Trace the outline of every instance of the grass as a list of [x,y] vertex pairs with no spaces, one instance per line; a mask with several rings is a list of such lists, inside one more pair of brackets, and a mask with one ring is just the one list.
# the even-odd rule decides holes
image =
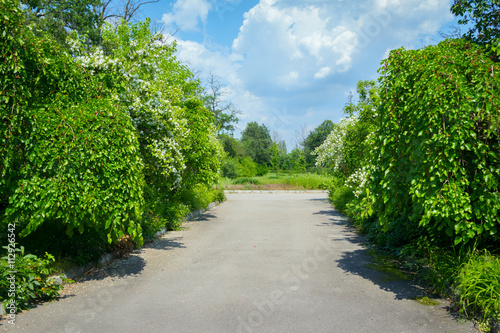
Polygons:
[[269,173],[263,176],[249,177],[238,178],[234,180],[224,179],[221,180],[220,185],[229,190],[233,189],[254,190],[324,190],[328,188],[332,181],[330,176],[321,175],[310,173],[293,174],[281,173]]
[[423,305],[430,306],[439,305],[439,302],[435,301],[426,296],[422,296],[424,297],[415,297],[414,300],[419,303]]
[[386,282],[405,280],[409,280],[411,279],[409,275],[400,269],[399,263],[396,259],[384,254],[374,249],[367,250],[367,254],[371,256],[372,262],[366,266],[370,268],[384,273],[385,276],[383,281]]

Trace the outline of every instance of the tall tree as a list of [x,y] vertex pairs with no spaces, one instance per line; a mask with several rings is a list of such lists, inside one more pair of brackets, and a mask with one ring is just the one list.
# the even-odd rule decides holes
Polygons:
[[260,125],[256,122],[250,122],[242,133],[241,141],[246,149],[247,155],[251,157],[256,163],[269,165],[271,161],[271,150],[272,142],[269,130],[264,124]]
[[455,0],[450,11],[456,16],[461,17],[458,23],[461,24],[472,24],[472,26],[465,35],[468,38],[481,44],[487,44],[500,38],[500,0]]
[[95,7],[95,11],[99,16],[102,21],[116,21],[118,22],[122,20],[126,22],[133,22],[137,17],[141,10],[141,7],[147,4],[160,2],[157,0],[149,0],[145,1],[141,0],[100,0],[99,5]]
[[26,16],[27,23],[33,23],[42,31],[50,33],[61,44],[65,44],[67,34],[71,31],[77,31],[81,36],[86,35],[90,42],[97,43],[100,39],[100,28],[103,22],[99,15],[94,11],[95,7],[100,5],[100,0],[21,0],[21,4],[27,7]]
[[203,96],[205,106],[211,111],[214,116],[214,120],[219,134],[229,134],[235,131],[234,124],[238,122],[237,116],[240,112],[232,103],[228,102],[223,98],[228,93],[225,85],[221,83],[218,77],[212,73],[210,73],[207,84],[206,93],[204,97]]
[[308,135],[303,142],[303,147],[306,164],[307,168],[313,166],[315,162],[315,156],[311,153],[324,142],[326,138],[334,128],[334,123],[330,120],[326,120],[312,131]]

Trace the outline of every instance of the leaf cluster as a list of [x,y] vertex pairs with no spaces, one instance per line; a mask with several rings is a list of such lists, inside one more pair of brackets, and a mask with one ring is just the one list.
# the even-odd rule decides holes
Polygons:
[[410,219],[416,221],[438,240],[446,244],[446,238],[455,244],[466,243],[477,238],[493,241],[498,240],[499,225],[498,212],[500,208],[499,181],[500,177],[499,150],[499,82],[497,78],[499,68],[485,54],[483,48],[462,40],[448,40],[421,50],[393,50],[380,71],[380,104],[376,121],[378,125],[372,145],[374,170],[372,174],[371,192],[376,194],[374,198],[380,220],[383,225],[391,214],[399,214],[408,209]]

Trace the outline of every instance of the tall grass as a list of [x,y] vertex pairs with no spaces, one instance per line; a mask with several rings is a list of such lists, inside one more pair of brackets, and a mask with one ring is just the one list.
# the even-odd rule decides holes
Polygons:
[[221,181],[220,185],[227,187],[231,185],[244,184],[252,184],[264,187],[267,185],[283,185],[284,188],[291,188],[309,190],[321,190],[328,189],[332,181],[332,177],[324,175],[309,173],[292,174],[282,173],[270,173],[263,176],[241,178],[231,181],[226,179]]

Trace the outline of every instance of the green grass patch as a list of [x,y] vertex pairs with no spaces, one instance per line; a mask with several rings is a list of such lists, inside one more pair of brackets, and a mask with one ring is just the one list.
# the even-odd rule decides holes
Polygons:
[[385,273],[384,282],[396,281],[405,280],[410,280],[410,276],[408,274],[401,270],[399,263],[396,259],[390,256],[383,254],[376,250],[371,249],[366,252],[371,256],[372,262],[366,267]]
[[440,303],[434,300],[433,300],[426,296],[416,297],[412,300],[414,300],[419,303],[423,305],[430,306],[440,305],[438,304]]
[[460,306],[462,311],[469,316],[475,316],[483,321],[493,320],[500,321],[500,258],[485,251],[486,252],[473,254],[467,263],[461,267],[457,280],[458,284],[457,288],[460,294]]
[[325,190],[329,188],[332,182],[332,177],[326,175],[322,175],[311,173],[292,174],[280,173],[269,173],[262,176],[248,177],[244,177],[231,181],[227,179],[221,179],[219,184],[227,189],[231,189],[231,185],[259,185],[259,188],[248,187],[248,189],[260,189],[264,190],[269,189],[286,189],[309,190]]
[[248,177],[242,177],[244,178],[239,178],[233,181],[232,184],[237,185],[243,185],[248,184],[259,185],[260,183],[257,179]]

